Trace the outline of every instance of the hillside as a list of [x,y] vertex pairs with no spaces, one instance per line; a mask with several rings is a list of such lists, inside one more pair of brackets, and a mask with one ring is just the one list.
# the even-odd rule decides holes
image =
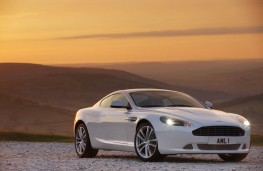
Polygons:
[[43,104],[67,109],[76,110],[81,107],[85,107],[93,104],[102,97],[111,92],[119,89],[139,87],[171,87],[171,86],[163,84],[131,74],[122,71],[101,69],[82,69],[59,67],[53,67],[31,64],[0,64],[0,79],[1,91],[6,94],[37,102]]
[[17,131],[21,132],[40,133],[54,134],[71,135],[72,133],[72,125],[74,117],[73,111],[69,111],[67,110],[39,104],[35,102],[15,97],[5,95],[0,93],[0,130]]
[[76,110],[79,108],[92,105],[105,95],[115,90],[131,88],[163,88],[177,90],[186,92],[202,100],[207,100],[205,99],[213,100],[213,98],[219,98],[225,94],[216,92],[202,91],[196,89],[179,86],[175,86],[138,76],[124,71],[108,69],[86,68],[50,67],[52,66],[47,66],[31,64],[0,64],[0,92],[10,95],[37,102],[43,104],[67,109]]
[[209,95],[201,91],[180,87],[176,87],[171,85],[148,79],[123,71],[109,69],[83,68],[54,67],[32,64],[18,64],[4,63],[0,65],[0,130],[18,131],[38,133],[59,134],[72,135],[72,126],[74,114],[78,109],[92,105],[105,95],[115,90],[131,88],[144,88],[148,87],[157,88],[164,88],[184,91],[197,96],[203,99]]
[[[190,94],[203,101],[207,99],[213,101],[220,99],[230,98],[229,94],[216,91],[200,90],[193,88],[180,86],[176,86],[146,78],[123,71],[111,69],[87,68],[54,67],[34,64],[20,64],[2,63],[0,67],[0,130],[17,131],[40,133],[57,134],[72,135],[72,126],[74,114],[78,109],[92,105],[105,95],[115,90],[131,88],[161,88],[182,91]],[[243,114],[256,123],[255,126],[259,127],[261,116],[256,114],[263,110],[260,107],[262,102],[257,103],[259,108],[255,108],[256,112],[252,113],[246,111],[252,103],[248,105],[242,105],[254,100],[255,97],[251,97],[251,99],[236,103],[232,102],[228,102],[225,104],[216,104],[216,106],[227,111]]]
[[216,92],[223,95],[215,97],[215,102],[220,102],[231,99],[244,96],[248,96],[258,94],[263,92],[263,59],[246,59],[242,60],[228,60],[206,61],[195,61],[173,62],[156,62],[134,63],[127,63],[105,64],[92,64],[70,65],[77,67],[84,66],[120,69],[126,71],[146,77],[171,84],[175,86],[179,86],[198,89],[212,92]]

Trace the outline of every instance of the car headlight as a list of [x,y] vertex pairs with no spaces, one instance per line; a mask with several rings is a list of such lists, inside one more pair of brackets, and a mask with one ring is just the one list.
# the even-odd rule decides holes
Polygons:
[[167,117],[166,116],[162,116],[161,118],[160,116],[160,121],[168,125],[179,126],[190,126],[193,124],[191,123],[180,119]]
[[250,122],[245,118],[239,115],[234,115],[234,116],[239,122],[242,126],[246,127],[250,127]]

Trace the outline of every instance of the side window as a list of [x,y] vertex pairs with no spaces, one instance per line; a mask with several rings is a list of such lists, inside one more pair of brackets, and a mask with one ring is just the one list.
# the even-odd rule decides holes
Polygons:
[[111,103],[111,100],[112,96],[113,95],[109,96],[102,100],[100,104],[101,107],[110,107]]
[[120,100],[124,101],[124,105],[127,106],[129,106],[129,103],[127,99],[124,95],[119,93],[120,94],[115,94],[107,97],[101,101],[100,105],[101,107],[110,108],[112,101],[119,100]]
[[116,100],[123,101],[124,101],[124,105],[127,106],[129,106],[129,103],[126,97],[122,94],[114,94],[111,99],[110,102],[111,100],[110,105],[111,103],[111,102]]

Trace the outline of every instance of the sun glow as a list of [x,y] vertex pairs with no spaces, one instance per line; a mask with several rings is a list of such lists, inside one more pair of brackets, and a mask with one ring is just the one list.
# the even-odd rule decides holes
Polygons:
[[144,61],[202,60],[226,59],[257,58],[263,57],[263,27],[262,12],[263,2],[259,0],[218,0],[214,1],[206,0],[197,1],[193,0],[185,1],[163,1],[159,0],[153,1],[124,1],[120,0],[108,1],[95,0],[87,1],[60,0],[56,1],[50,0],[41,1],[31,0],[18,1],[2,0],[0,4],[0,62],[25,62],[49,64],[54,63],[92,63],[115,62]]

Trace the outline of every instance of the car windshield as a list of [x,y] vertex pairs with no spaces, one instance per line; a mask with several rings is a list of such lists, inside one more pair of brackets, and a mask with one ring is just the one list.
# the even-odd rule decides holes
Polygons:
[[132,98],[136,106],[141,107],[188,107],[205,108],[203,105],[192,97],[186,94],[178,92],[168,91],[139,91],[137,92],[131,92],[130,95]]

